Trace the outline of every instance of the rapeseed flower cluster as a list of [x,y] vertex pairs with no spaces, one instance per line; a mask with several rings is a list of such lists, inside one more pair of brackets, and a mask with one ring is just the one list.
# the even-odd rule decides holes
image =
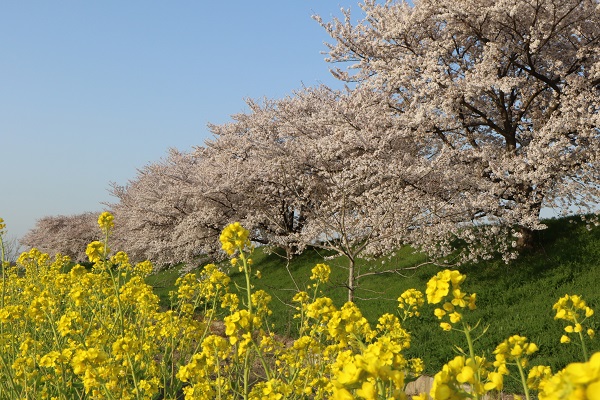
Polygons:
[[420,316],[419,310],[424,304],[424,299],[423,294],[421,291],[411,288],[402,293],[398,299],[398,308],[402,310],[403,314],[403,320],[415,316]]
[[107,212],[102,212],[98,218],[98,224],[102,232],[110,232],[114,226],[114,217],[111,213]]
[[497,346],[495,350],[494,349],[495,359],[494,365],[504,376],[509,374],[506,364],[513,363],[524,368],[528,365],[528,357],[539,350],[536,344],[534,343],[527,342],[527,338],[519,335],[513,335]]
[[222,245],[222,249],[230,256],[234,254],[238,250],[243,250],[251,248],[251,244],[249,238],[249,231],[242,227],[239,222],[234,222],[236,223],[231,224],[224,228],[219,238]]
[[103,242],[99,241],[94,241],[88,244],[85,252],[88,257],[90,262],[96,263],[102,260],[110,251],[110,250]]
[[568,325],[563,329],[567,334],[561,336],[560,343],[572,343],[571,335],[577,334],[584,358],[587,359],[587,346],[584,337],[584,333],[590,338],[594,338],[596,332],[590,327],[586,327],[586,323],[589,318],[594,315],[594,312],[579,295],[565,295],[554,304],[553,308],[556,312],[554,319],[567,321]]
[[542,366],[538,366],[531,369],[528,377],[525,376],[525,369],[529,363],[529,357],[539,350],[537,345],[532,342],[528,342],[526,337],[518,335],[513,335],[498,345],[494,351],[495,356],[495,360],[493,364],[496,370],[490,373],[494,379],[490,383],[486,384],[486,389],[502,389],[503,377],[510,374],[508,366],[512,365],[517,367],[520,377],[527,399],[529,399],[529,389],[537,389],[539,380],[546,376],[548,372],[547,368]]
[[[434,313],[438,319],[448,319],[440,324],[441,328],[446,331],[454,329],[463,333],[467,341],[468,353],[457,347],[461,354],[443,366],[442,370],[435,375],[430,395],[435,399],[444,399],[480,398],[489,392],[502,390],[504,382],[503,376],[509,374],[506,364],[513,363],[518,366],[523,384],[525,380],[523,368],[527,365],[527,357],[537,350],[537,346],[532,343],[527,343],[525,338],[515,335],[499,345],[494,352],[497,361],[490,363],[485,357],[475,354],[475,342],[486,332],[487,328],[483,328],[483,332],[474,339],[474,333],[479,327],[479,321],[473,327],[464,319],[463,309],[475,310],[476,293],[468,294],[462,291],[461,286],[467,277],[456,270],[444,270],[439,272],[428,281],[426,291],[428,302],[434,304],[443,303],[442,308],[435,308]],[[529,399],[526,386],[525,388],[527,397]]]
[[[488,375],[488,364],[484,358],[480,357],[468,357],[463,355],[459,355],[443,366],[442,370],[435,375],[430,395],[435,399],[461,399],[468,398],[473,396],[477,398],[492,389],[502,390],[501,380],[499,383],[496,375],[489,376],[489,382],[484,384],[484,380]],[[494,388],[490,387],[490,383],[494,384]]]
[[311,270],[312,274],[310,278],[310,279],[314,281],[318,281],[320,283],[326,283],[329,281],[329,277],[331,272],[331,270],[329,266],[325,264],[318,264]]
[[468,294],[462,291],[460,285],[465,280],[466,276],[455,270],[444,270],[439,272],[428,281],[426,291],[427,299],[430,304],[436,304],[444,302],[442,308],[435,308],[435,315],[441,320],[445,319],[446,321],[440,323],[440,327],[446,331],[451,330],[453,325],[461,321],[463,317],[461,309],[467,308],[471,310],[475,309],[476,294]]
[[594,354],[587,362],[570,364],[564,369],[558,373],[542,381],[539,385],[540,390],[539,395],[539,400],[582,400],[587,399],[592,400],[596,400],[600,399],[600,352]]
[[107,245],[106,234],[113,226],[112,216],[104,212],[97,221],[105,239],[92,243],[88,248],[88,256],[95,265],[90,269],[72,264],[68,257],[58,255],[53,259],[34,248],[20,255],[15,266],[3,270],[3,302],[0,310],[0,398],[65,399],[77,398],[110,399],[152,399],[158,397],[175,399],[185,383],[176,378],[174,371],[190,360],[198,345],[209,332],[207,325],[193,315],[184,313],[184,305],[202,305],[204,295],[223,286],[223,277],[209,270],[205,280],[208,290],[198,290],[194,297],[175,301],[169,311],[161,312],[158,306],[158,298],[144,280],[153,270],[151,263],[144,262],[133,265],[125,253],[119,252],[111,256]]
[[[435,400],[474,398],[479,399],[488,392],[503,389],[504,377],[511,374],[510,367],[517,369],[526,400],[530,400],[530,391],[538,391],[539,400],[556,399],[582,400],[589,399],[600,399],[600,352],[588,359],[583,338],[584,330],[590,338],[594,336],[591,328],[585,329],[583,325],[594,313],[581,297],[576,295],[565,295],[553,307],[556,311],[555,319],[567,320],[570,324],[564,329],[568,333],[578,333],[581,339],[584,358],[587,362],[571,364],[554,375],[549,367],[541,365],[532,366],[526,374],[530,357],[538,351],[538,346],[523,336],[513,335],[498,345],[494,351],[495,361],[491,363],[481,356],[476,355],[474,349],[475,341],[483,335],[488,328],[483,328],[483,333],[474,340],[473,333],[479,326],[479,322],[473,326],[465,322],[463,314],[456,311],[464,308],[475,309],[476,294],[467,295],[460,288],[466,277],[457,271],[444,270],[440,272],[428,282],[426,291],[429,302],[435,304],[443,302],[443,307],[434,310],[434,314],[440,319],[448,317],[450,321],[439,324],[445,330],[455,329],[464,333],[467,340],[469,352],[458,356],[444,366],[435,376],[430,395]],[[459,321],[462,325],[462,329],[454,327]],[[570,342],[562,336],[561,342]]]
[[[252,250],[249,245],[247,232],[236,223],[225,228],[221,241],[224,251],[236,260],[233,264],[246,273],[248,300],[242,303],[236,295],[224,293],[220,306],[230,312],[224,319],[226,341],[221,342],[221,350],[231,362],[222,364],[220,370],[209,370],[219,363],[213,355],[213,361],[208,361],[211,353],[207,351],[193,357],[192,362],[182,367],[178,376],[191,384],[186,389],[186,398],[197,399],[207,395],[224,398],[237,392],[241,393],[240,397],[253,399],[326,398],[404,398],[404,384],[420,375],[424,365],[420,359],[408,360],[402,354],[410,345],[410,335],[403,329],[397,316],[388,314],[381,317],[377,326],[373,329],[354,303],[348,302],[338,309],[330,298],[321,296],[318,287],[329,281],[330,267],[321,263],[314,267],[310,278],[314,283],[309,286],[315,290],[312,296],[305,292],[299,292],[294,297],[300,321],[299,338],[287,347],[276,340],[274,335],[268,332],[267,318],[271,313],[269,306],[272,297],[262,290],[253,290],[249,272],[251,267],[247,261]],[[262,378],[255,385],[250,384],[250,370],[255,370],[258,364]],[[218,383],[200,378],[211,374],[219,377]]]

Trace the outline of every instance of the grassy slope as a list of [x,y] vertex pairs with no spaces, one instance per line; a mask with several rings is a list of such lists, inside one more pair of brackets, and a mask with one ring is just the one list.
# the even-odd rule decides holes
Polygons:
[[[587,231],[584,225],[570,223],[566,220],[548,220],[549,229],[538,233],[536,248],[510,264],[497,260],[462,266],[459,270],[468,275],[462,290],[477,293],[477,310],[466,315],[467,322],[474,324],[481,318],[483,325],[489,325],[489,330],[476,344],[476,351],[486,353],[489,359],[493,359],[492,352],[496,345],[511,335],[520,333],[539,345],[540,350],[532,360],[532,364],[550,365],[554,371],[573,361],[581,360],[581,353],[576,345],[562,345],[558,344],[565,323],[553,320],[552,305],[564,294],[580,294],[596,312],[600,312],[600,230]],[[296,291],[290,273],[302,290],[309,283],[310,269],[317,263],[325,262],[332,267],[332,282],[344,281],[344,259],[340,258],[324,261],[326,253],[310,250],[293,260],[287,270],[284,260],[275,255],[267,255],[258,249],[253,256],[256,268],[262,271],[262,280],[254,279],[256,289],[264,289],[272,295],[273,323],[281,334],[294,334],[293,309],[286,305]],[[426,283],[440,268],[430,265],[407,271],[404,276],[396,275],[370,276],[361,281],[361,290],[357,292],[357,303],[367,319],[374,323],[382,313],[394,313],[397,305],[396,299],[407,288],[416,288],[424,292]],[[449,343],[466,348],[466,342],[462,334],[455,332],[442,332],[433,313],[434,306],[425,305],[421,317],[406,321],[405,326],[412,334],[413,340],[409,356],[420,357],[426,362],[426,373],[432,374],[456,354]],[[424,257],[405,249],[395,256],[385,260],[387,266],[396,268],[413,266],[424,261]],[[331,284],[323,288],[324,295],[332,298],[338,307],[346,301],[347,291],[342,287]],[[168,289],[176,275],[167,271],[153,278],[162,288],[163,299]],[[242,285],[243,275],[236,271],[231,271],[232,280]],[[600,349],[596,339],[589,347],[590,353]],[[382,264],[382,259],[369,264],[363,264],[363,268]],[[595,328],[599,327],[597,315],[592,318]]]

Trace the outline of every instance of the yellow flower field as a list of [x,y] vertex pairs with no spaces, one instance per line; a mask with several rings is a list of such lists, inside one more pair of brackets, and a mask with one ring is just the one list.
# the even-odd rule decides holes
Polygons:
[[[58,255],[53,258],[34,249],[21,254],[15,266],[3,261],[0,312],[0,399],[392,399],[407,399],[405,385],[419,377],[424,368],[422,360],[404,357],[413,339],[402,323],[408,318],[418,316],[424,301],[441,305],[434,311],[440,322],[440,334],[453,329],[464,333],[469,349],[451,360],[435,375],[432,390],[412,399],[478,399],[502,389],[505,378],[512,375],[522,383],[524,397],[544,399],[600,399],[600,352],[588,356],[586,341],[595,334],[587,322],[595,314],[578,295],[563,296],[555,305],[556,318],[567,321],[563,342],[581,342],[582,360],[554,373],[546,366],[529,366],[529,358],[539,347],[518,334],[505,339],[493,352],[496,360],[488,360],[475,352],[473,344],[487,327],[467,324],[465,314],[476,308],[476,294],[463,291],[466,276],[455,270],[443,270],[431,278],[424,293],[416,289],[407,290],[398,299],[398,308],[383,315],[373,327],[351,301],[338,308],[318,288],[329,280],[330,268],[324,264],[314,266],[310,291],[300,291],[293,297],[300,333],[293,340],[283,341],[269,329],[271,295],[264,291],[252,289],[257,270],[252,263],[252,247],[248,232],[238,223],[227,226],[219,239],[230,259],[245,275],[246,287],[233,291],[229,276],[213,263],[178,279],[170,309],[160,309],[158,298],[143,279],[153,271],[150,262],[131,264],[125,252],[109,253],[109,238],[114,225],[112,215],[104,213],[97,219],[104,240],[90,243],[86,252],[94,267],[72,266],[68,258]],[[221,319],[225,328],[222,334],[213,329],[216,319]],[[0,233],[5,227],[0,219]]]

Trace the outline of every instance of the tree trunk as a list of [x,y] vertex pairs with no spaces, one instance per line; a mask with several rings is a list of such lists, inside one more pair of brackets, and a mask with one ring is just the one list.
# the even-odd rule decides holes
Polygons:
[[291,261],[298,252],[298,246],[294,244],[290,244],[286,246],[285,247],[286,255],[286,259],[287,261]]
[[[527,249],[532,249],[534,246],[534,230],[528,227],[524,226],[520,226],[519,229],[520,236],[517,241],[517,248],[519,251]],[[538,199],[538,200],[528,205],[527,210],[528,210],[528,214],[534,216],[539,220],[539,218],[542,206],[542,199]],[[527,199],[531,197],[534,190],[531,186],[528,186],[524,192],[525,194],[525,198]]]
[[532,249],[534,246],[534,232],[532,229],[525,227],[520,227],[520,236],[517,241],[517,248],[519,251],[527,249]]

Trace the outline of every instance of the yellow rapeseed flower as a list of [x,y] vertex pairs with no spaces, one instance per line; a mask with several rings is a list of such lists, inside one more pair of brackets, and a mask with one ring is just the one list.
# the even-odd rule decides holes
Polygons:
[[413,395],[411,398],[411,400],[428,400],[429,398],[427,394],[428,393],[421,393],[418,395]]
[[432,304],[436,304],[440,302],[448,294],[449,288],[449,284],[447,280],[441,279],[437,276],[434,276],[427,284],[426,293],[428,302]]
[[237,250],[242,250],[246,247],[250,248],[249,231],[242,227],[239,222],[236,222],[226,226],[223,230],[219,238],[222,245],[222,249],[229,255],[233,255]]
[[336,379],[339,384],[345,386],[349,386],[354,384],[360,381],[363,371],[357,366],[355,362],[347,362],[343,367],[336,375]]
[[133,273],[139,276],[144,277],[148,276],[149,275],[154,271],[154,267],[152,263],[148,260],[147,260],[140,262],[135,264],[135,265],[133,269]]
[[[483,383],[478,381],[478,377],[484,376],[485,372],[483,365],[485,360],[477,356],[475,360],[461,355],[456,357],[443,366],[441,371],[434,376],[432,387],[430,391],[430,396],[435,399],[459,399],[463,398],[464,384],[472,385],[474,390],[479,394],[483,394],[485,390]],[[495,386],[502,386],[498,383],[496,378]]]
[[[509,375],[508,365],[514,365],[519,369],[520,373],[524,373],[522,368],[526,367],[529,361],[527,357],[538,351],[538,347],[535,343],[527,342],[527,338],[519,335],[513,335],[498,345],[494,351],[495,356],[495,360],[493,364],[496,369],[495,373],[503,375]],[[490,383],[487,388],[495,387],[493,377],[489,377]]]
[[400,295],[401,296],[397,299],[399,303],[398,308],[404,311],[404,318],[407,318],[420,315],[419,308],[424,304],[424,300],[423,293],[418,290],[414,289],[408,289]]
[[359,388],[356,392],[356,394],[360,396],[364,399],[371,400],[375,400],[378,398],[377,395],[377,390],[376,385],[374,382],[370,381],[364,381],[362,384],[361,388]]
[[489,391],[493,390],[500,391],[503,389],[503,376],[504,375],[499,372],[489,372],[488,376],[487,377],[487,381],[484,385],[484,390]]
[[355,397],[347,390],[343,388],[338,389],[334,388],[332,397],[330,398],[333,400],[355,400]]
[[99,215],[97,223],[103,232],[109,232],[114,226],[114,218],[112,214],[108,212],[104,212]]
[[459,322],[460,320],[461,322],[462,316],[461,314],[457,312],[454,312],[450,314],[449,313],[449,317],[452,324]]
[[428,281],[426,291],[428,303],[436,304],[442,301],[443,298],[448,295],[451,287],[454,290],[460,289],[460,284],[465,280],[466,276],[455,270],[447,270],[447,269],[437,273],[437,274]]
[[329,281],[329,277],[331,272],[331,270],[329,266],[325,264],[318,264],[311,270],[312,274],[310,278],[310,279],[314,281],[318,281],[321,283],[325,283]]
[[40,358],[39,363],[40,366],[48,368],[51,368],[56,366],[56,360],[60,357],[61,353],[57,351],[51,351]]
[[[593,316],[593,311],[579,295],[565,295],[556,302],[553,307],[556,311],[555,319],[563,319],[573,323],[581,323],[586,318]],[[583,316],[578,314],[582,311]]]
[[541,382],[547,379],[552,376],[552,372],[549,366],[538,365],[531,368],[528,375],[527,380],[527,386],[531,389],[538,390]]
[[98,241],[93,241],[87,245],[86,254],[91,262],[95,263],[101,260],[109,251],[109,250],[102,242]]

